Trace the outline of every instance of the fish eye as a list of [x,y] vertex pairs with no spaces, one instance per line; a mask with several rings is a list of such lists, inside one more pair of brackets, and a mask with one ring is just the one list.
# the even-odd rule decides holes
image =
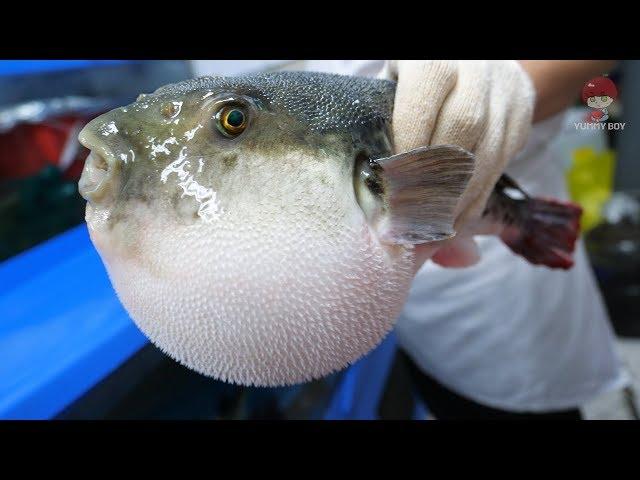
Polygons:
[[247,125],[247,116],[242,107],[234,105],[235,106],[225,106],[217,112],[215,116],[217,129],[224,135],[228,137],[236,137],[244,131]]

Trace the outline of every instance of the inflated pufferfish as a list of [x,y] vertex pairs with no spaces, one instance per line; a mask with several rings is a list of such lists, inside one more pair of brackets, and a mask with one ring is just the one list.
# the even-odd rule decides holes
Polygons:
[[[427,244],[425,259],[455,235],[452,214],[473,170],[473,155],[456,146],[431,146],[393,155],[390,124],[395,90],[394,82],[316,73],[282,72],[236,77],[206,77],[165,86],[127,106],[118,108],[91,121],[80,134],[80,142],[91,150],[78,186],[88,202],[86,216],[92,241],[100,253],[117,294],[136,324],[159,348],[183,364],[206,375],[238,384],[269,386],[292,384],[324,376],[353,362],[376,346],[393,326],[401,310],[418,264],[415,244]],[[511,249],[534,262],[567,269],[578,230],[579,209],[570,204],[530,198],[505,176],[497,184],[482,219],[464,228],[458,236],[492,232],[501,236]]]

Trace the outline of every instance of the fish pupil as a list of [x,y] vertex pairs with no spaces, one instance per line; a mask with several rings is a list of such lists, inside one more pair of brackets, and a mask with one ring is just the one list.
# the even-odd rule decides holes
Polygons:
[[244,122],[244,114],[239,110],[233,110],[229,112],[229,113],[226,120],[229,125],[233,127],[240,127]]

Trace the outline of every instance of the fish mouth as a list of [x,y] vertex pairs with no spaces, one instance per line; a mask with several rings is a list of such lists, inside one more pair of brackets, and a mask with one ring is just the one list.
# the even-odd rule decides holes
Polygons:
[[91,151],[86,160],[78,185],[79,192],[84,199],[91,203],[99,203],[104,201],[114,189],[117,182],[119,163],[114,153],[104,142],[100,141],[92,131],[86,127],[79,133],[79,142]]

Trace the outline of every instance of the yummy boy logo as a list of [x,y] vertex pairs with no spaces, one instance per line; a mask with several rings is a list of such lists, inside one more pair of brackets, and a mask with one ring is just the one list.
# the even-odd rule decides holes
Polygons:
[[624,130],[625,123],[616,122],[612,123],[607,123],[609,116],[608,107],[617,99],[618,95],[617,87],[612,80],[604,76],[599,76],[588,81],[584,86],[582,92],[582,101],[593,110],[589,112],[583,123],[575,123],[576,129],[593,129]]

